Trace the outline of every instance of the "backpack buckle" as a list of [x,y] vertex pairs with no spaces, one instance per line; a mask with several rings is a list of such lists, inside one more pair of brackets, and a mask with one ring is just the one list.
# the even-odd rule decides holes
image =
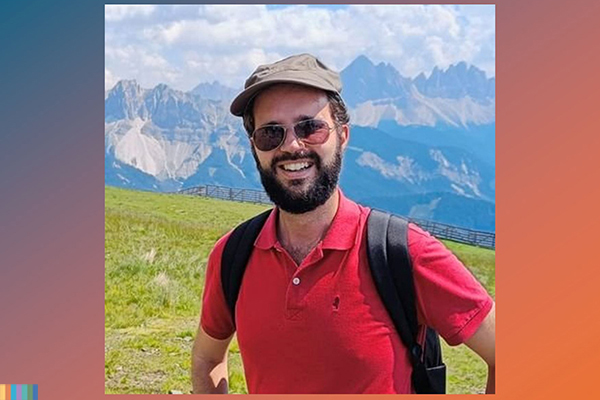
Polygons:
[[413,360],[420,363],[422,359],[422,355],[423,353],[421,346],[419,344],[415,344],[410,351]]

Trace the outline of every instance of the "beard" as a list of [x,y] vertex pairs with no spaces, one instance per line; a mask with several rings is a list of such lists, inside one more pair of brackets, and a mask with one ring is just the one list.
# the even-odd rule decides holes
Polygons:
[[[342,151],[339,141],[333,159],[329,164],[324,165],[320,157],[313,151],[305,150],[294,153],[283,154],[273,159],[269,168],[262,168],[253,147],[252,150],[264,189],[273,203],[281,209],[292,214],[302,214],[313,210],[322,205],[330,198],[337,186],[342,164]],[[297,191],[283,186],[276,176],[276,164],[283,161],[292,161],[301,159],[311,159],[318,174],[304,191],[299,187],[305,184],[305,179],[292,180],[288,183],[292,187],[298,187]]]

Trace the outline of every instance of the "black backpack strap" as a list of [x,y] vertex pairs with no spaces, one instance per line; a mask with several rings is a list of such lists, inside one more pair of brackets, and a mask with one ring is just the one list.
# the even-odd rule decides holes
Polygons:
[[445,366],[441,360],[441,351],[439,345],[439,338],[433,330],[427,328],[427,341],[434,359],[440,362],[425,366],[424,361],[428,361],[423,356],[423,349],[417,340],[419,331],[417,316],[416,299],[412,269],[412,264],[408,248],[408,220],[376,210],[372,210],[369,216],[367,226],[368,258],[374,281],[385,307],[389,314],[403,343],[409,350],[411,363],[413,367],[412,382],[417,393],[445,393]]
[[389,255],[387,260],[393,262],[388,264],[395,285],[404,311],[408,328],[413,338],[418,338],[419,328],[417,316],[416,297],[412,267],[412,262],[408,250],[408,220],[392,215],[388,226],[387,247]]
[[[389,266],[389,258],[392,254],[388,254],[388,237],[391,215],[377,210],[372,210],[368,218],[367,234],[368,254],[369,263],[375,284],[379,294],[393,322],[402,341],[408,349],[412,349],[416,343],[416,336],[409,325],[408,319],[400,297],[399,296],[399,291],[395,284],[391,269]],[[397,262],[401,262],[403,258],[400,258]],[[398,270],[406,268],[400,266]]]
[[242,223],[233,230],[225,245],[221,260],[221,280],[224,296],[230,311],[233,323],[235,326],[235,307],[238,297],[244,272],[248,261],[253,250],[254,243],[272,210],[270,209]]

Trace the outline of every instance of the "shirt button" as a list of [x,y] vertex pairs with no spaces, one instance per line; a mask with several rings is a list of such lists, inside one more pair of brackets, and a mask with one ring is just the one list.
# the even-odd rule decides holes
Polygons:
[[298,277],[294,277],[296,278],[293,278],[292,283],[295,285],[299,285],[300,283],[300,279]]

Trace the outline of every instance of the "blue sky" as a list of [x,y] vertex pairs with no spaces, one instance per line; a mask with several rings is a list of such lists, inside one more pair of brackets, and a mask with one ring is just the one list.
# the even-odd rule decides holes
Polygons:
[[488,76],[495,76],[495,5],[317,5],[313,6],[299,5],[279,6],[263,5],[105,5],[105,85],[108,90],[120,79],[135,79],[144,87],[150,88],[161,82],[180,90],[189,90],[202,82],[218,81],[234,88],[241,87],[245,79],[259,64],[272,62],[292,54],[307,52],[314,54],[330,67],[341,70],[360,54],[365,55],[376,63],[383,62],[392,64],[404,76],[414,77],[423,71],[427,75],[436,66],[444,69],[462,60],[485,71]]

